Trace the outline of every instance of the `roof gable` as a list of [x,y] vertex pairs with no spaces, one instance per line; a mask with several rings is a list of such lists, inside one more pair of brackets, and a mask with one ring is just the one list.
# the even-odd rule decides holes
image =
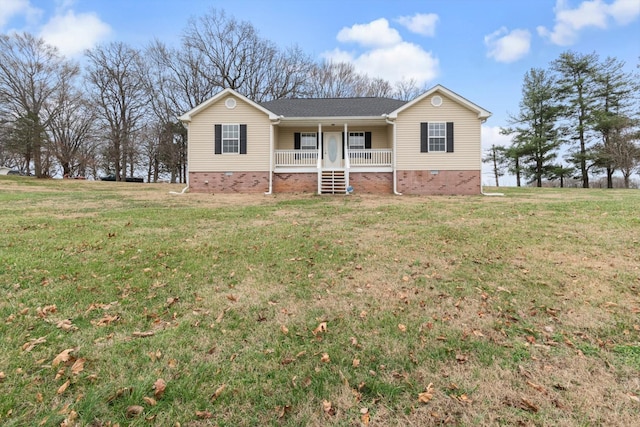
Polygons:
[[248,104],[269,116],[269,119],[274,120],[278,119],[277,115],[260,105],[230,88],[226,88],[206,101],[179,117],[179,120],[186,122],[190,122],[192,117],[205,110],[212,105],[230,95],[234,96],[242,100]]
[[463,97],[448,89],[441,85],[436,85],[411,101],[401,106],[389,114],[389,118],[393,119],[397,118],[398,114],[423,100],[428,97],[438,92],[442,93],[464,107],[477,113],[478,114],[478,118],[483,120],[488,118],[493,114]]

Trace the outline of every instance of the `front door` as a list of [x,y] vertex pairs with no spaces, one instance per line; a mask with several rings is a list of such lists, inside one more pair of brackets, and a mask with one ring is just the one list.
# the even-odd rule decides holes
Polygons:
[[342,168],[342,134],[339,132],[326,132],[323,136],[323,150],[324,168],[334,169],[335,168]]

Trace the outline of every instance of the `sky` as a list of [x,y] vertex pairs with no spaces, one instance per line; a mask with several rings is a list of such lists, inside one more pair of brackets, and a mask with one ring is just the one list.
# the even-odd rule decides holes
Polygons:
[[[610,56],[626,62],[628,71],[639,71],[640,57],[640,0],[269,0],[0,0],[0,33],[26,31],[42,37],[69,58],[81,60],[84,50],[117,40],[141,49],[154,39],[179,47],[181,34],[189,21],[215,8],[253,25],[262,37],[272,41],[282,48],[296,45],[316,60],[346,61],[352,63],[358,71],[393,82],[411,78],[428,88],[439,83],[494,114],[482,127],[483,147],[509,144],[509,136],[500,135],[500,128],[508,125],[509,116],[518,113],[524,74],[532,68],[545,68],[563,52],[596,53],[603,59]],[[491,184],[493,180],[488,166],[484,166],[482,183]]]

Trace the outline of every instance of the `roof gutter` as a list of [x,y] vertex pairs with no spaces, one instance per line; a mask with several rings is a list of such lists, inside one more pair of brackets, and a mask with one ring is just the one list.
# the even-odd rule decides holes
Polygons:
[[393,191],[394,195],[398,195],[399,196],[403,194],[397,191],[397,153],[396,130],[396,124],[394,120],[389,120],[388,115],[384,115],[387,124],[392,125],[393,153]]

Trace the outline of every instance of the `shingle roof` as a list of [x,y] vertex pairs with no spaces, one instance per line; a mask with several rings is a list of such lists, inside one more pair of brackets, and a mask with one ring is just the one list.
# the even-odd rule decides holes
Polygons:
[[316,98],[282,99],[260,103],[261,106],[278,115],[290,118],[291,117],[376,117],[390,113],[405,104],[407,102],[389,98],[369,97],[362,97],[358,98]]

